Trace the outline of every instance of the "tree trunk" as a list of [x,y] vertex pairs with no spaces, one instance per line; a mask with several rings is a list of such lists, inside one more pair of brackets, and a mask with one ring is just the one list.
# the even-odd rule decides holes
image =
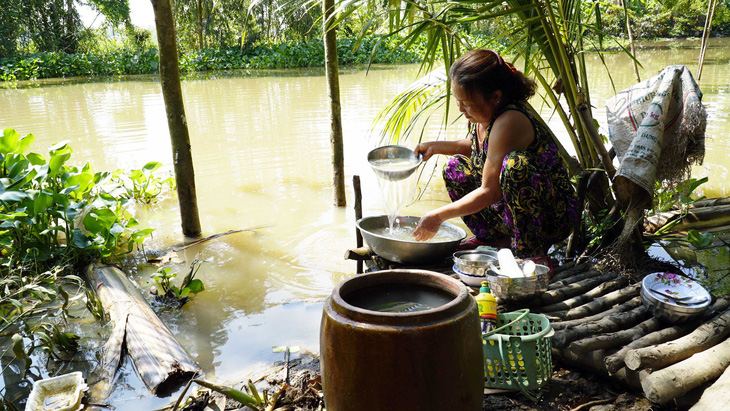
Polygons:
[[336,32],[334,27],[329,27],[329,19],[332,14],[334,6],[334,0],[323,0],[323,17],[327,90],[330,103],[330,115],[331,127],[330,138],[332,150],[334,204],[339,207],[346,206],[346,201],[344,185],[344,162],[340,96],[339,85],[337,55]]
[[199,51],[205,48],[204,41],[203,33],[202,10],[202,0],[197,0],[197,22],[198,44],[198,49]]
[[170,0],[151,0],[154,11],[159,49],[160,59],[160,78],[172,145],[173,159],[182,224],[182,231],[185,236],[195,237],[201,235],[201,230],[198,211],[192,155],[180,81],[175,30]]

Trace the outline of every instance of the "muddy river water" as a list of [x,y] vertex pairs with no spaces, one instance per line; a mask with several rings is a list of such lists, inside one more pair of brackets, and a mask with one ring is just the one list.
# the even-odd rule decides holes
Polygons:
[[[416,66],[380,67],[366,73],[363,69],[342,69],[340,80],[344,137],[347,208],[332,206],[328,105],[325,79],[321,70],[297,70],[259,74],[241,73],[213,74],[184,80],[183,89],[195,168],[199,212],[204,236],[250,227],[255,230],[223,236],[180,252],[172,269],[182,273],[194,258],[206,259],[198,274],[207,289],[180,310],[163,311],[160,316],[205,372],[223,381],[240,379],[248,372],[283,358],[272,352],[272,346],[291,345],[317,352],[322,301],[339,281],[355,274],[355,262],[343,260],[344,251],[355,246],[352,177],[358,174],[362,178],[364,215],[385,214],[376,178],[366,161],[367,152],[378,145],[377,137],[369,135],[372,120],[380,108],[418,77]],[[0,89],[0,126],[37,137],[31,150],[45,155],[51,144],[68,139],[74,151],[71,161],[78,165],[89,161],[97,171],[141,167],[149,161],[163,162],[162,176],[172,171],[171,149],[160,84],[153,76],[120,80],[51,82],[25,87]],[[706,163],[694,169],[694,177],[711,176],[701,190],[706,196],[727,196],[730,95],[730,39],[711,39],[700,84],[709,116]],[[602,133],[606,134],[604,100],[635,82],[630,60],[622,54],[605,56],[615,86],[614,90],[599,57],[589,55],[592,98]],[[168,195],[153,207],[137,207],[137,218],[145,225],[156,229],[145,249],[164,250],[184,241],[176,199]],[[697,69],[699,41],[668,41],[650,44],[638,50],[642,80],[651,77],[667,65],[686,64],[694,74]],[[127,363],[110,403],[152,409],[167,401],[150,397]],[[418,215],[448,200],[439,176],[430,182],[420,201],[408,205],[400,214]],[[465,122],[460,120],[445,132],[448,139],[464,135]],[[143,267],[132,276],[144,288],[153,269]],[[559,136],[562,126],[547,108],[543,113]],[[436,122],[426,130],[425,139],[434,139],[439,133]],[[90,336],[86,342],[92,348],[98,345]]]

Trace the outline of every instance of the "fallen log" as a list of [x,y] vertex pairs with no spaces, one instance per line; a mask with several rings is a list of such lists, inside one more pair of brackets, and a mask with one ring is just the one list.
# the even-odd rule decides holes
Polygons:
[[614,279],[600,284],[594,288],[585,292],[586,293],[559,302],[541,307],[541,310],[547,312],[556,311],[560,311],[576,307],[582,305],[617,289],[623,288],[628,283],[628,279],[621,276]]
[[605,311],[611,307],[618,304],[622,304],[638,296],[640,291],[640,284],[635,284],[630,286],[614,291],[583,305],[567,310],[556,312],[549,312],[550,316],[564,320],[571,320],[585,317]]
[[576,264],[572,262],[559,267],[554,269],[554,273],[551,281],[559,281],[569,277],[577,273],[583,272],[587,269],[591,268],[594,265],[591,263],[584,263]]
[[586,271],[581,271],[573,274],[558,281],[556,281],[554,276],[549,285],[548,290],[560,288],[564,287],[568,285],[585,279],[591,278],[602,274],[599,270],[591,269]]
[[689,411],[713,411],[718,410],[718,406],[723,407],[730,403],[730,367],[728,367],[716,381],[709,387],[705,391],[700,399]]
[[[121,355],[126,349],[144,383],[152,393],[161,396],[166,396],[200,372],[199,368],[149,306],[136,288],[119,268],[98,264],[92,264],[86,267],[86,275],[115,328],[113,335],[112,347],[108,347],[108,352]],[[105,358],[104,367],[115,373],[120,358]]]
[[555,265],[553,268],[553,276],[555,276],[564,271],[570,269],[574,268],[576,264],[575,261],[570,261],[560,265]]
[[604,282],[614,279],[617,275],[613,272],[583,280],[555,290],[549,290],[544,293],[534,301],[534,306],[544,306],[568,299],[584,293],[589,290],[590,290]]
[[696,353],[690,357],[651,374],[642,380],[642,387],[647,398],[655,403],[664,404],[673,399],[681,396],[704,383],[721,375],[730,364],[730,338],[707,350]]
[[648,311],[643,305],[626,312],[617,313],[605,317],[599,321],[583,324],[577,326],[556,331],[552,340],[554,346],[559,348],[566,346],[571,342],[580,339],[589,335],[607,333],[631,327],[644,319],[648,317]]
[[654,318],[650,318],[631,328],[607,334],[595,336],[572,342],[569,346],[577,352],[586,352],[601,349],[615,348],[631,342],[649,333],[657,330],[662,326],[658,319]]
[[[613,350],[597,350],[587,353],[579,353],[567,348],[554,350],[559,357],[566,363],[580,368],[588,370],[597,374],[606,376],[608,375],[603,364],[603,359],[607,355],[611,354]],[[614,375],[614,379],[625,386],[634,390],[641,390],[641,385],[640,380],[649,373],[643,370],[639,371],[634,371],[624,368],[619,372]]]
[[658,369],[685,359],[714,345],[726,339],[730,334],[730,310],[726,310],[710,321],[703,324],[687,335],[675,340],[654,346],[636,349],[627,352],[624,360],[628,368],[634,370],[646,368]]
[[683,214],[679,211],[672,211],[661,213],[647,218],[644,227],[645,231],[652,233],[657,231],[666,225],[680,219],[682,219],[672,227],[672,231],[684,231],[692,229],[700,230],[713,227],[724,226],[730,224],[730,205],[720,205],[695,208],[685,214]]
[[628,352],[635,349],[646,347],[662,343],[679,338],[687,334],[695,328],[693,324],[682,324],[658,330],[650,333],[640,338],[625,346],[612,355],[607,356],[605,360],[606,368],[609,373],[613,373],[617,370],[625,366],[625,357]]
[[617,305],[610,309],[605,311],[602,311],[590,316],[564,321],[556,321],[551,323],[553,329],[558,330],[566,328],[573,327],[586,323],[600,320],[606,316],[621,312],[625,312],[635,308],[642,304],[640,297],[638,295],[632,299],[621,304]]

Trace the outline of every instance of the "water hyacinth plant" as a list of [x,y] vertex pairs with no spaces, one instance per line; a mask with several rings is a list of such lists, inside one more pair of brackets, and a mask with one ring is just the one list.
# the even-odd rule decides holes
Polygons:
[[[92,261],[119,262],[122,256],[131,252],[151,234],[152,230],[141,228],[128,207],[137,199],[146,203],[152,202],[162,186],[161,180],[150,175],[158,166],[152,163],[124,178],[121,172],[94,172],[90,163],[78,168],[69,164],[73,151],[67,143],[56,144],[49,149],[48,157],[28,151],[34,140],[32,133],[22,137],[15,130],[5,129],[0,137],[0,311],[0,329],[7,335],[13,335],[13,352],[25,361],[26,371],[30,365],[26,360],[35,349],[46,352],[49,358],[68,359],[78,337],[64,332],[59,324],[65,320],[69,303],[69,293],[84,294],[83,281],[74,274],[82,265]],[[142,182],[127,188],[123,180]]]

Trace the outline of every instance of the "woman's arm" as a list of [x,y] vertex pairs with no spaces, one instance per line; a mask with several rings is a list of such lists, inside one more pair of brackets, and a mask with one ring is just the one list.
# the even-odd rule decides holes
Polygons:
[[482,178],[482,185],[459,200],[430,212],[423,216],[413,234],[416,240],[421,241],[427,240],[435,235],[443,221],[457,217],[474,214],[495,203],[502,197],[502,193],[499,179],[502,167],[502,161],[507,154],[517,149],[526,149],[534,139],[534,130],[530,121],[524,114],[511,110],[501,115],[494,124],[489,136],[487,156],[484,166]]
[[460,154],[470,156],[471,154],[471,140],[469,138],[453,141],[431,141],[418,144],[413,151],[417,157],[421,153],[423,156],[423,161],[426,161],[436,154],[453,155]]

